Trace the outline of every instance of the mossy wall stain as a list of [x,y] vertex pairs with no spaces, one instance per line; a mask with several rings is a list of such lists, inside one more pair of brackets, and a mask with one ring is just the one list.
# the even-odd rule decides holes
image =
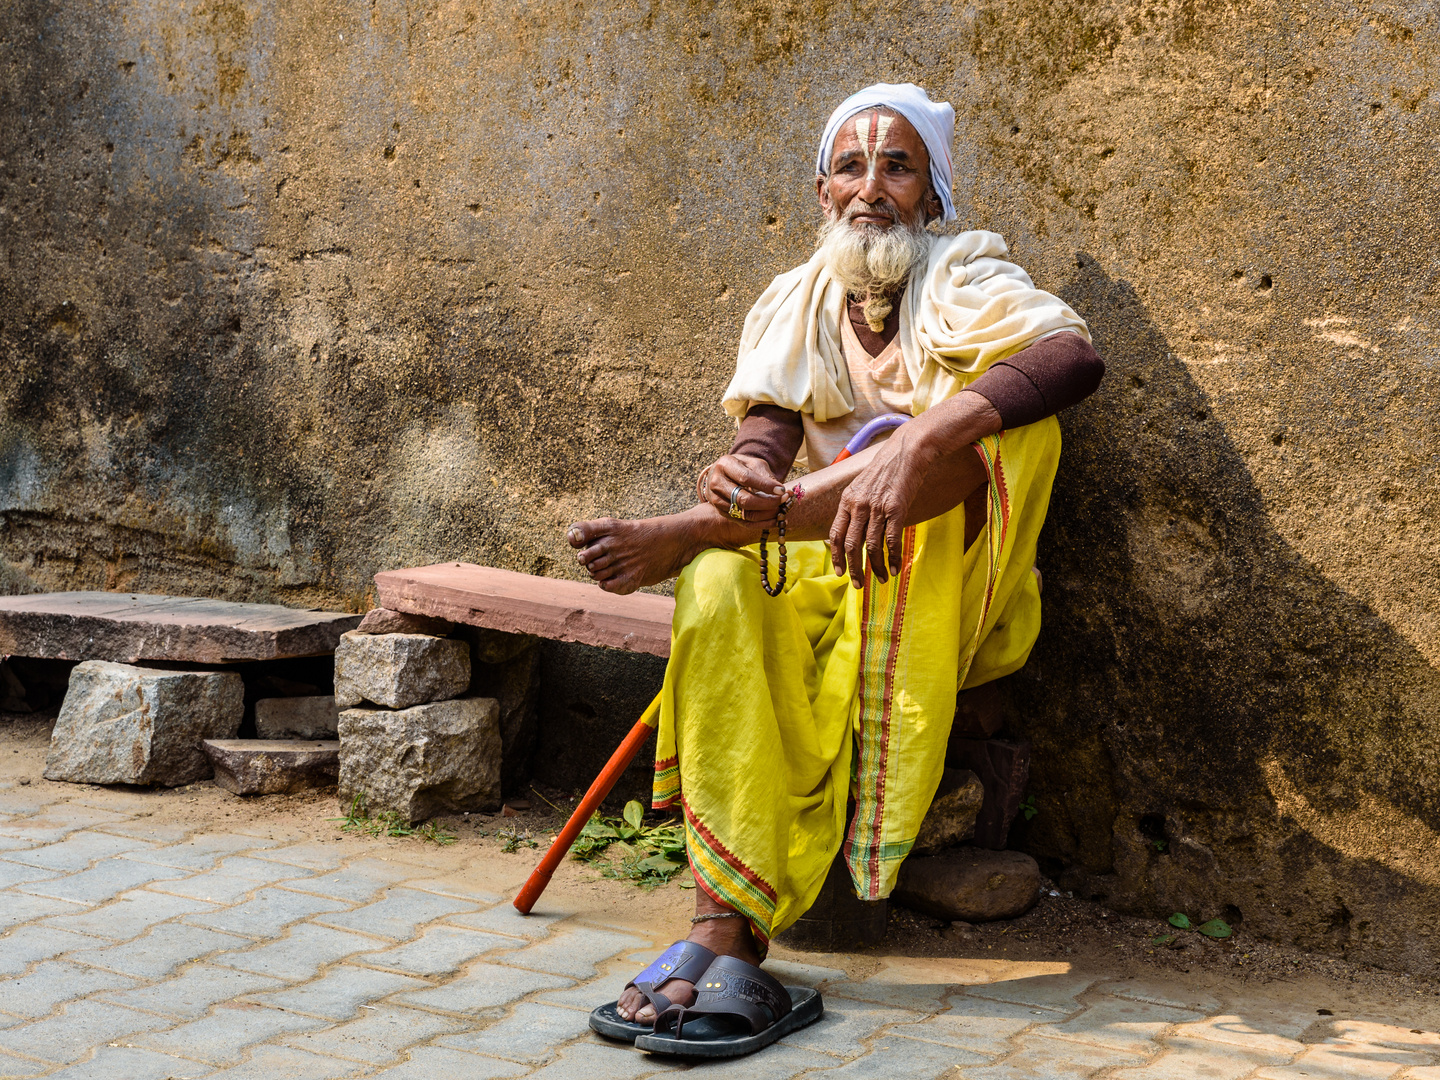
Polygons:
[[1028,270],[1087,317],[1111,369],[1099,394],[1063,418],[1067,449],[1044,541],[1046,629],[1013,690],[1013,727],[1035,740],[1037,817],[1022,840],[1068,882],[1129,911],[1226,913],[1251,931],[1380,963],[1434,971],[1440,954],[1429,920],[1440,898],[1440,531],[1440,318],[1435,256],[1440,33],[1434,8],[1406,3],[1000,0],[973,3],[388,3],[240,0],[99,5],[15,0],[0,16],[0,588],[125,588],[362,608],[376,569],[454,558],[575,577],[562,527],[582,515],[655,513],[688,505],[694,472],[726,445],[730,428],[718,407],[746,309],[772,275],[805,259],[813,244],[812,144],[835,101],[864,82],[916,80],[956,104],[957,201],[964,225],[1000,230]]

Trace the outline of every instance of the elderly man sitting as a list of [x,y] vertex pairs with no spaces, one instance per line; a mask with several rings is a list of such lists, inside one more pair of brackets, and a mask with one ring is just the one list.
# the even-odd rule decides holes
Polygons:
[[[1003,238],[983,230],[939,236],[926,225],[951,219],[953,110],[913,85],[878,84],[849,97],[831,116],[820,144],[816,186],[825,221],[814,257],[775,279],[748,315],[724,408],[741,421],[732,450],[701,473],[698,506],[681,514],[647,520],[578,522],[568,534],[579,561],[604,588],[622,593],[678,575],[672,649],[662,695],[653,806],[682,808],[697,891],[694,929],[591,1019],[596,1030],[654,1051],[704,1056],[750,1052],[820,1014],[815,992],[782,987],[758,968],[771,938],[811,906],[838,851],[842,852],[860,898],[888,896],[938,786],[957,692],[1002,676],[1022,666],[1039,632],[1040,598],[1034,558],[1061,447],[1055,412],[1092,392],[1104,371],[1081,318],[1009,260]],[[842,452],[867,423],[887,413],[910,419],[878,444],[847,457]],[[784,483],[797,459],[812,471],[795,485]],[[784,522],[788,551],[776,555],[777,525]]]

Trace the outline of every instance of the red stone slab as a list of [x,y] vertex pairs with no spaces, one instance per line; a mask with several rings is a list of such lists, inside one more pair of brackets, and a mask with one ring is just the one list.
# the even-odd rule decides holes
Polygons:
[[217,663],[332,654],[341,634],[359,624],[361,615],[289,608],[278,605],[237,603],[200,598],[100,592],[65,592],[0,597],[0,654],[43,658],[132,662],[144,660]]
[[672,598],[639,593],[622,596],[607,593],[593,585],[523,574],[474,564],[450,563],[382,572],[375,576],[378,605],[396,611],[431,616],[485,628],[639,652],[668,657],[674,605]]

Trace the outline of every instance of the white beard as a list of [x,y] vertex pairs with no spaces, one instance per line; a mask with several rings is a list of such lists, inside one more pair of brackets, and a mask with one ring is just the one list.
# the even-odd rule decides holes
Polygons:
[[901,221],[886,230],[851,225],[849,218],[866,208],[856,200],[852,202],[845,215],[827,220],[820,230],[817,250],[823,253],[827,266],[849,295],[877,299],[893,294],[906,282],[914,269],[928,259],[934,236],[921,225]]

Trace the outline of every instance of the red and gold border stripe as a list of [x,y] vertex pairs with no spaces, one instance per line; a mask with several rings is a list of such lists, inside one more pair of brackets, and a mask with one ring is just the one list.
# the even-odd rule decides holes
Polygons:
[[700,820],[682,798],[686,826],[687,850],[692,870],[698,882],[713,899],[743,914],[750,922],[761,956],[766,952],[777,903],[777,894],[773,887],[729,851]]
[[656,761],[652,790],[652,809],[659,810],[671,808],[680,797],[681,792],[678,756],[673,756],[667,759]]

